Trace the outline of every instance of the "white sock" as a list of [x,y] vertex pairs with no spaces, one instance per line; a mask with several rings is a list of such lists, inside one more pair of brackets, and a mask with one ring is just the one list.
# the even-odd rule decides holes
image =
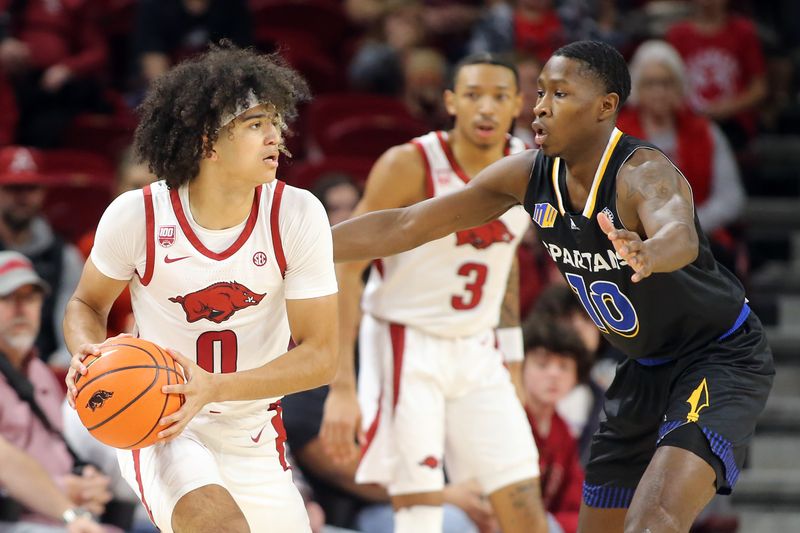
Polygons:
[[394,533],[441,533],[443,529],[443,506],[415,505],[410,507],[405,507],[395,511],[394,516]]

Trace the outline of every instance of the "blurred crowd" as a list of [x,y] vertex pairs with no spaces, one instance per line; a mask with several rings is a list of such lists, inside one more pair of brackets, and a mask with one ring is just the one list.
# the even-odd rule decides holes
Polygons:
[[[149,85],[171,66],[222,39],[283,55],[311,84],[315,98],[303,107],[286,144],[293,158],[282,162],[279,174],[287,183],[312,190],[325,206],[332,225],[349,217],[373,162],[385,149],[431,130],[450,128],[451,122],[442,99],[453,64],[470,52],[488,51],[514,58],[525,106],[512,131],[532,146],[531,124],[540,68],[555,49],[576,39],[600,39],[618,48],[630,61],[632,96],[618,118],[620,130],[651,141],[673,159],[691,183],[699,220],[721,262],[746,282],[751,268],[741,218],[749,191],[757,190],[758,138],[800,133],[800,35],[793,26],[800,17],[800,3],[792,1],[695,0],[0,0],[0,369],[0,531],[64,531],[58,520],[68,502],[46,508],[25,492],[35,481],[91,511],[113,530],[153,531],[131,492],[120,480],[112,452],[93,443],[69,408],[62,412],[62,378],[69,359],[61,334],[62,315],[92,245],[93,227],[113,196],[156,180],[146,167],[133,160],[129,147],[136,124],[136,109]],[[525,404],[540,454],[543,499],[551,516],[551,532],[575,532],[581,495],[582,467],[618,354],[606,344],[563,282],[531,229],[518,252],[526,355],[524,368]],[[384,488],[354,484],[355,465],[330,462],[318,436],[326,392],[323,388],[285,398],[284,411],[289,443],[315,532],[344,528],[371,533],[392,531],[392,512]],[[490,506],[476,486],[455,484],[446,490],[446,531],[488,533],[496,530]],[[108,335],[132,330],[129,296],[125,292],[111,312]],[[694,531],[736,531],[736,520],[713,508]],[[26,465],[24,488],[7,465]]]

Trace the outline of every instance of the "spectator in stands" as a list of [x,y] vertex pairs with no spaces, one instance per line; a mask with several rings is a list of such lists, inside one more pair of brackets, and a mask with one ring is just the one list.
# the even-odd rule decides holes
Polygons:
[[533,109],[538,99],[538,78],[541,71],[542,65],[534,56],[525,54],[517,54],[515,61],[519,75],[520,92],[523,98],[523,104],[521,112],[514,122],[513,135],[521,139],[530,147],[535,147],[534,137],[531,125],[535,117]]
[[348,74],[349,81],[354,90],[394,96],[402,96],[404,84],[404,65],[409,52],[425,43],[427,37],[422,16],[423,10],[419,0],[411,0],[405,2],[395,1],[389,2],[383,9],[371,36],[361,44],[351,62]]
[[[543,317],[551,322],[556,322],[572,329],[582,341],[593,365],[591,375],[582,372],[578,375],[583,379],[557,404],[558,413],[568,425],[573,436],[578,439],[578,449],[582,464],[586,463],[592,436],[598,428],[603,402],[603,393],[614,377],[616,363],[622,355],[603,341],[599,331],[569,287],[561,282],[546,288],[540,295],[536,302],[531,316]],[[526,322],[534,319],[526,318]]]
[[353,179],[345,174],[335,173],[321,176],[314,185],[311,192],[318,198],[326,210],[331,226],[348,219],[352,213],[361,196],[361,192]]
[[694,0],[696,11],[690,19],[676,24],[669,29],[666,38],[677,50],[686,64],[689,102],[695,110],[705,114],[720,125],[736,151],[743,149],[756,130],[756,109],[767,93],[765,61],[755,25],[750,19],[728,13],[728,0]]
[[687,103],[686,89],[689,82],[683,62],[675,49],[666,42],[653,40],[643,43],[636,51],[630,66],[632,89],[628,105],[621,111],[617,125],[622,131],[650,141],[670,157],[681,170],[691,185],[697,214],[702,228],[710,237],[716,256],[731,270],[740,274],[734,259],[738,248],[732,233],[726,227],[737,221],[743,212],[746,198],[735,157],[725,136],[715,123],[693,111]]
[[60,144],[64,131],[74,116],[81,111],[111,111],[102,98],[102,79],[106,66],[107,46],[98,21],[97,3],[90,0],[75,0],[68,2],[45,0],[1,0],[0,7],[5,16],[4,28],[0,29],[0,69],[13,85],[20,114],[16,143],[42,147],[54,147]]
[[[131,190],[140,189],[156,180],[156,176],[151,173],[147,165],[136,161],[132,150],[129,148],[123,151],[117,169],[115,187],[115,197]],[[126,286],[110,310],[107,323],[107,336],[111,337],[124,332],[131,333],[134,325],[129,290]],[[77,245],[79,250],[83,257],[88,257],[94,244],[95,232],[91,231],[80,238]]]
[[[111,496],[108,490],[109,479],[90,466],[85,466],[79,474],[72,474],[75,461],[60,432],[62,428],[61,405],[63,394],[60,383],[50,369],[35,355],[34,342],[38,333],[44,295],[50,288],[36,273],[31,262],[17,251],[0,251],[0,435],[13,446],[27,453],[43,467],[52,480],[56,482],[75,506],[80,506],[96,515],[100,515]],[[25,510],[20,518],[25,522],[58,523],[50,517],[37,512]]]
[[[29,455],[0,436],[0,487],[15,501],[35,512],[54,520],[68,521],[65,526],[67,533],[101,533],[102,529],[91,517],[84,514],[73,504],[39,464]],[[12,533],[16,531],[14,524],[6,521],[0,514],[0,531]],[[30,529],[26,529],[29,533],[33,533]]]
[[242,48],[252,44],[251,16],[245,0],[141,0],[139,3],[133,38],[136,61],[144,82],[148,84],[175,64],[188,57],[204,51],[210,43],[216,43],[225,38]]
[[577,444],[568,427],[556,410],[556,406],[578,383],[587,379],[592,360],[581,339],[571,327],[553,320],[543,315],[531,314],[523,326],[525,357],[523,365],[523,381],[526,394],[525,406],[539,453],[543,502],[548,512],[565,533],[576,533],[578,523],[578,513],[582,498],[583,471],[580,465]]
[[446,60],[440,52],[433,48],[415,48],[408,53],[404,63],[404,98],[411,115],[423,122],[431,129],[447,129],[451,126],[452,120],[444,105],[444,101],[441,96],[447,87],[448,68]]
[[515,0],[510,3],[496,2],[475,25],[469,46],[470,53],[481,52],[508,53],[515,51],[531,55],[543,64],[548,60],[554,51],[567,42],[565,30],[551,0]]
[[76,287],[82,271],[83,258],[74,246],[65,242],[55,234],[42,212],[46,191],[46,177],[42,174],[43,156],[38,150],[22,147],[8,147],[0,149],[0,250],[9,249],[19,251],[31,260],[40,276],[51,286],[52,290],[45,299],[42,307],[41,330],[36,342],[39,357],[57,366],[67,366],[70,356],[64,344],[61,323],[66,305]]

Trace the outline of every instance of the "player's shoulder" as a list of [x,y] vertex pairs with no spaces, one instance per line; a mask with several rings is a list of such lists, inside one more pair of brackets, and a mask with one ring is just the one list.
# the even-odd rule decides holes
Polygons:
[[321,211],[325,212],[321,202],[313,193],[306,189],[296,187],[288,184],[284,184],[283,189],[280,208],[280,214],[281,218],[288,217],[301,217],[306,214]]

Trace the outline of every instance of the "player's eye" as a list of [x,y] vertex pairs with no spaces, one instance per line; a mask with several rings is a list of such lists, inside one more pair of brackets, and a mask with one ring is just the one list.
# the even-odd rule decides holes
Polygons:
[[537,89],[537,94],[538,98],[543,98],[544,96],[544,90],[539,89],[538,91]]
[[553,94],[558,98],[562,98],[566,96],[566,93],[562,91],[557,91]]
[[249,125],[249,128],[255,130],[260,129],[262,122],[261,124],[260,120]]

